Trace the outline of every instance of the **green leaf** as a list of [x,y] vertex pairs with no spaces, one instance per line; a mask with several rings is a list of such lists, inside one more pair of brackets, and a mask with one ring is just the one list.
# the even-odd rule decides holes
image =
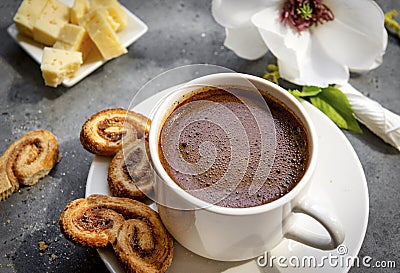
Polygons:
[[293,95],[296,97],[308,97],[315,96],[323,91],[322,90],[320,87],[312,86],[304,86],[302,89],[302,91],[300,91],[296,89],[293,90],[289,89],[288,91]]
[[345,94],[342,93],[339,89],[332,87],[322,88],[322,91],[315,96],[310,97],[310,102],[328,116],[338,127],[352,131],[358,133],[362,133],[362,131],[356,119],[355,119],[353,111],[349,102]]
[[322,92],[322,88],[315,86],[304,86],[302,89],[302,93],[308,96],[314,96]]
[[288,92],[292,95],[296,97],[304,97],[304,95],[297,89],[288,89]]

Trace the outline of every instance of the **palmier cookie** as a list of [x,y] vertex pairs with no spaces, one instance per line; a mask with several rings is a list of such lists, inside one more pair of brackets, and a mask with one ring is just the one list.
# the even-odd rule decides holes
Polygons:
[[173,252],[173,242],[171,237],[163,225],[157,213],[141,202],[126,198],[105,196],[103,195],[92,195],[84,199],[78,199],[71,202],[66,206],[61,215],[60,220],[60,227],[63,234],[69,239],[83,246],[98,247],[104,247],[111,243],[117,257],[124,267],[127,272],[165,272],[172,262]]
[[113,158],[109,166],[107,179],[110,190],[113,196],[126,197],[138,200],[142,200],[146,198],[146,194],[150,193],[153,187],[153,171],[149,162],[145,146],[147,141],[143,138],[135,141],[123,147]]
[[59,157],[58,148],[58,142],[56,138],[51,132],[44,130],[36,130],[26,134],[19,139],[12,143],[0,158],[0,202],[19,189],[20,184],[30,186],[36,184],[38,180],[48,174],[57,162]]
[[142,138],[147,135],[150,122],[146,117],[138,113],[120,108],[114,108],[112,109],[104,110],[97,113],[90,117],[83,125],[80,134],[80,139],[81,143],[86,150],[97,155],[106,156],[113,156],[122,148],[122,139],[127,142]]

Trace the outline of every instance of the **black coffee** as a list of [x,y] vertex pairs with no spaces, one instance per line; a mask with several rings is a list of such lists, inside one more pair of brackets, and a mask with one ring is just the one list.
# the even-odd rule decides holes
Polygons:
[[[275,128],[276,140],[275,158],[271,163],[270,171],[263,181],[257,192],[251,193],[249,189],[257,169],[265,162],[261,162],[261,133],[256,120],[244,103],[233,94],[239,92],[250,92],[236,88],[221,89],[208,88],[180,102],[166,120],[161,131],[159,145],[161,163],[173,181],[182,188],[189,191],[194,191],[193,195],[205,201],[215,203],[220,206],[227,207],[241,208],[257,206],[271,202],[283,196],[296,186],[304,174],[309,161],[309,145],[305,127],[299,119],[285,105],[261,91],[262,97],[267,104],[272,115]],[[214,196],[219,194],[220,190],[227,191],[216,186],[230,168],[232,152],[236,148],[233,140],[235,133],[229,135],[223,128],[225,123],[229,125],[232,121],[242,123],[249,145],[248,159],[246,167],[236,170],[240,179],[238,184],[234,188],[230,188],[226,197],[215,202]],[[171,163],[183,161],[188,164],[196,164],[208,155],[201,154],[202,147],[205,143],[212,144],[211,153],[215,156],[211,162],[204,161],[207,166],[194,173]],[[210,121],[214,119],[206,113],[215,114],[215,103],[230,110],[237,119],[233,119],[231,115],[222,115],[217,118],[224,120],[220,124]],[[182,128],[178,121],[183,116],[189,120],[193,114],[193,120]],[[177,153],[171,153],[169,147],[176,147]],[[198,112],[203,114],[202,119],[197,116]],[[210,104],[193,103],[206,101]]]

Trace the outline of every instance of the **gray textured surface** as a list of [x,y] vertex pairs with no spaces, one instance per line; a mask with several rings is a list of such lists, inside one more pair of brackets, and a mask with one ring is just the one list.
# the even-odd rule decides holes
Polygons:
[[[84,196],[87,173],[93,156],[82,149],[78,138],[81,125],[92,114],[105,108],[118,106],[125,107],[140,87],[153,77],[171,68],[187,64],[202,63],[217,64],[241,72],[262,76],[265,71],[266,64],[275,61],[270,54],[255,62],[242,60],[223,47],[224,31],[211,17],[209,1],[120,1],[149,25],[149,32],[130,47],[128,54],[109,62],[77,85],[69,89],[61,87],[57,89],[44,87],[38,65],[8,36],[6,29],[12,22],[12,17],[21,1],[14,0],[2,0],[0,6],[0,152],[4,151],[9,144],[27,132],[39,128],[49,129],[58,137],[63,158],[47,177],[31,188],[23,188],[8,199],[0,203],[0,272],[108,272],[95,251],[75,246],[62,237],[57,223],[60,212],[68,201]],[[369,271],[374,272],[398,272],[400,267],[400,153],[384,143],[363,127],[364,135],[345,133],[357,152],[366,174],[369,189],[370,205],[369,225],[360,256],[369,255],[378,260],[393,260],[398,263],[397,270]],[[400,45],[398,37],[390,36],[387,52],[382,66],[375,70],[352,79],[353,85],[394,112],[400,113],[400,83],[399,79]],[[400,2],[380,0],[384,12],[394,8],[400,9]],[[39,241],[46,242],[50,246],[41,257],[38,246]],[[354,269],[350,272],[368,272],[366,268]]]

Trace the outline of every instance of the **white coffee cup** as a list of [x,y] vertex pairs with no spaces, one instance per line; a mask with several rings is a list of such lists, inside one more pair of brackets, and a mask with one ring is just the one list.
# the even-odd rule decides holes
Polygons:
[[[149,148],[152,165],[159,176],[156,185],[156,195],[160,216],[165,226],[174,238],[184,247],[197,254],[210,259],[225,261],[238,261],[256,257],[273,248],[285,237],[322,250],[329,250],[334,249],[344,241],[344,232],[342,226],[330,210],[319,205],[314,199],[307,195],[308,188],[312,185],[312,178],[316,166],[318,139],[314,126],[308,114],[299,101],[282,88],[264,79],[254,76],[236,73],[221,73],[202,77],[191,82],[188,86],[208,85],[213,86],[242,86],[244,81],[264,91],[280,101],[296,115],[303,123],[309,136],[310,148],[310,160],[304,176],[292,190],[275,201],[260,206],[241,208],[229,208],[210,204],[195,197],[178,186],[167,173],[161,163],[159,155],[159,147],[160,133],[165,120],[180,101],[193,93],[194,88],[171,88],[171,92],[159,102],[153,115],[149,135]],[[330,236],[321,238],[311,231],[303,229],[296,216],[299,212],[312,217],[324,227]]]

